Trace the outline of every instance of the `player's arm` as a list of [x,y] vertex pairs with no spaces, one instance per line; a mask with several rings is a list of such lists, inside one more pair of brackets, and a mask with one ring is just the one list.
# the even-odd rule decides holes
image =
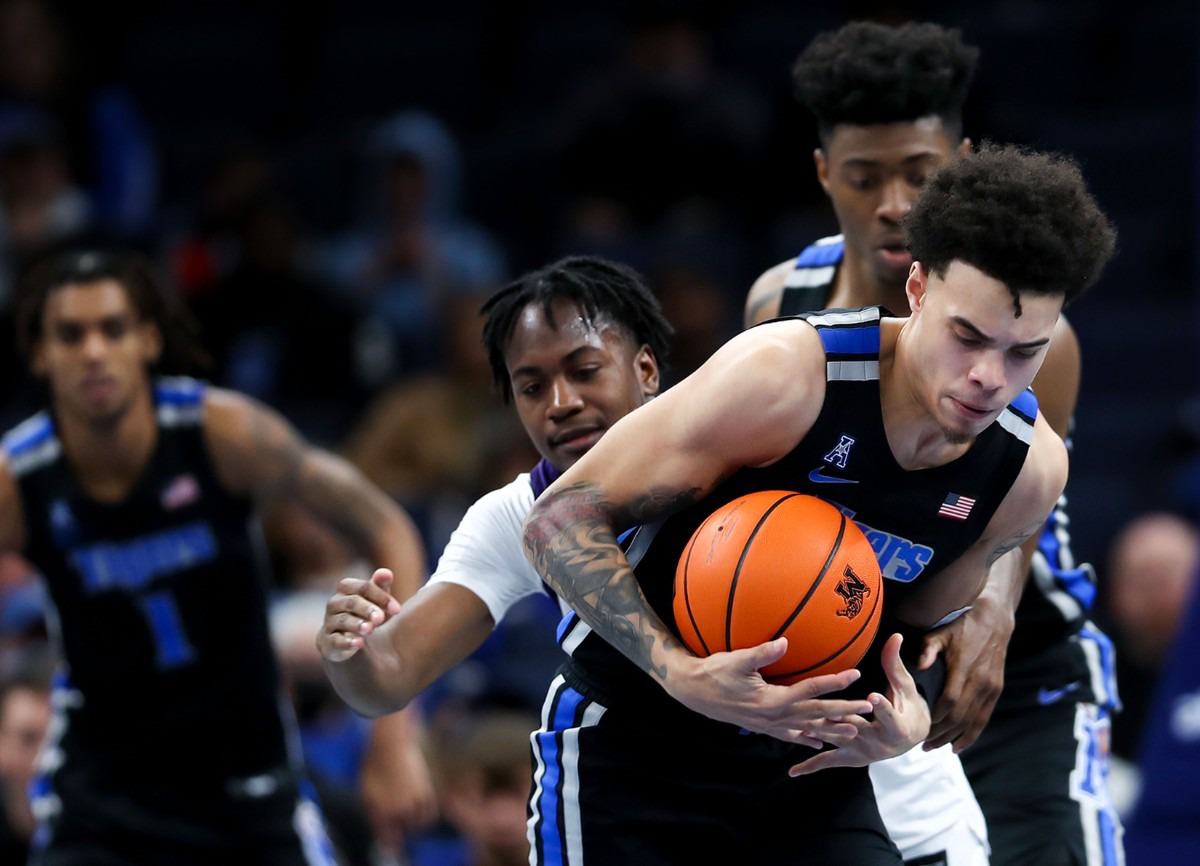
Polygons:
[[815,330],[800,321],[778,323],[738,335],[718,351],[696,373],[616,423],[594,447],[543,494],[525,522],[524,547],[533,566],[588,625],[687,707],[713,718],[799,742],[814,742],[801,733],[816,720],[870,710],[862,701],[805,701],[822,692],[845,686],[857,676],[856,672],[803,681],[788,687],[768,685],[756,671],[785,652],[785,640],[699,659],[688,652],[647,604],[632,569],[616,541],[616,533],[633,525],[653,523],[699,500],[740,467],[766,465],[788,453],[813,425],[824,396],[824,353]]
[[787,276],[795,265],[795,259],[790,259],[775,266],[761,274],[752,286],[747,296],[744,308],[743,328],[747,328],[779,316]]
[[[219,479],[228,490],[253,497],[263,505],[280,500],[302,506],[343,538],[360,558],[393,569],[399,585],[392,590],[389,571],[387,609],[398,604],[395,597],[406,599],[420,586],[424,576],[424,549],[414,526],[404,511],[345,460],[308,444],[278,413],[236,392],[210,388],[205,398],[205,436]],[[396,780],[394,809],[401,833],[430,825],[436,816],[436,797],[430,772],[417,743],[414,719],[407,718],[392,727],[389,748]]]
[[[1022,470],[979,541],[961,557],[929,580],[919,593],[908,599],[896,611],[903,620],[919,626],[929,626],[948,613],[975,604],[992,605],[992,610],[1010,616],[1025,578],[1022,545],[1033,544],[1066,483],[1067,457],[1064,443],[1039,414],[1034,427],[1034,438]],[[957,675],[948,675],[945,687],[935,706],[928,749],[953,741],[957,752],[973,743],[983,728],[999,693],[998,688],[984,695],[970,683],[969,661],[960,650],[953,662]],[[926,666],[938,650],[941,639],[936,631],[925,649],[920,665]],[[1012,634],[1011,620],[1002,632]],[[1001,646],[998,662],[1003,665],[1003,650]],[[973,590],[978,598],[969,597]]]
[[346,460],[307,443],[277,412],[238,393],[214,388],[207,391],[205,403],[205,435],[220,481],[230,491],[248,495],[265,504],[275,499],[299,504],[341,536],[362,560],[392,569],[396,577],[395,594],[402,599],[413,594],[424,579],[424,553],[418,533],[406,513]]
[[[946,661],[946,685],[933,711],[933,724],[925,748],[932,749],[957,739],[959,749],[968,747],[981,733],[1003,689],[1007,647],[1015,626],[1015,612],[1030,574],[1032,558],[1039,544],[1040,530],[1018,549],[1002,557],[990,568],[986,585],[969,612],[952,623],[929,634],[918,667],[928,668],[940,653]],[[1081,361],[1078,340],[1067,319],[1060,317],[1045,359],[1033,384],[1043,418],[1063,440],[1068,434],[1079,389]]]

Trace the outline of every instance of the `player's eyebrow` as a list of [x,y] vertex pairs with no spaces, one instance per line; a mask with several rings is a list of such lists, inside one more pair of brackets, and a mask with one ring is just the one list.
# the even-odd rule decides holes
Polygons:
[[[582,345],[565,355],[562,359],[567,362],[574,362],[589,352],[598,350],[596,346],[588,345]],[[510,373],[510,378],[515,378],[524,375],[538,375],[542,372],[542,368],[536,365],[526,365],[513,369]]]
[[[960,327],[970,332],[981,342],[989,344],[995,343],[994,339],[986,334],[968,320],[960,316],[952,316],[951,321]],[[1038,348],[1050,342],[1050,336],[1039,339],[1015,344],[1010,348],[1021,350]]]
[[[843,161],[842,166],[871,168],[882,165],[887,161],[880,159],[872,159],[865,157],[852,157]],[[922,152],[910,155],[901,160],[902,165],[909,165],[935,158],[937,154],[931,151],[927,152]]]

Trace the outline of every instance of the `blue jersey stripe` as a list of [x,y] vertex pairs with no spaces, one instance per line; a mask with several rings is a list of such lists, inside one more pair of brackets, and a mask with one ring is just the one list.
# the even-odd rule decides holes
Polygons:
[[55,436],[53,423],[48,413],[42,412],[28,419],[12,430],[3,437],[3,449],[10,458],[16,457],[33,449]]
[[826,244],[813,244],[804,249],[797,258],[795,266],[799,268],[808,267],[823,267],[839,263],[843,256],[844,242],[840,241]]
[[571,610],[561,619],[556,631],[556,638],[560,645],[565,636],[574,624],[579,621],[578,615],[575,611]]
[[181,377],[159,379],[155,384],[155,398],[158,403],[179,406],[199,406],[203,400],[204,385],[197,380]]
[[1038,402],[1034,393],[1031,390],[1027,389],[1014,399],[1010,405],[1013,409],[1025,417],[1031,424],[1035,421],[1038,410]]
[[877,324],[869,326],[844,328],[829,327],[818,329],[827,355],[878,355],[880,346],[880,330]]
[[551,724],[551,730],[540,732],[536,735],[545,770],[542,782],[542,791],[538,809],[542,822],[539,833],[545,866],[565,866],[566,860],[563,849],[564,828],[560,825],[559,804],[563,769],[561,764],[562,758],[561,736],[563,731],[574,726],[578,709],[585,699],[583,695],[567,685],[561,691]]

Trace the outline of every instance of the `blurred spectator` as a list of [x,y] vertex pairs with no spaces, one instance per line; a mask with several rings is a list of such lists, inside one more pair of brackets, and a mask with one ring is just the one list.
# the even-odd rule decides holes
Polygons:
[[114,84],[97,82],[87,64],[82,44],[74,44],[51,4],[43,0],[1,0],[0,5],[0,127],[11,117],[35,110],[52,119],[63,134],[65,159],[70,178],[87,192],[99,229],[120,237],[139,236],[151,227],[157,201],[158,169],[157,153],[144,121],[128,93]]
[[449,720],[436,730],[432,739],[432,764],[435,768],[440,807],[448,825],[441,834],[429,834],[412,845],[412,866],[518,866],[529,862],[529,848],[526,833],[526,803],[528,796],[531,757],[529,735],[537,726],[536,714],[486,705]]
[[35,827],[35,819],[30,805],[29,791],[36,767],[38,752],[46,736],[51,719],[49,666],[37,655],[26,657],[24,671],[0,685],[0,863],[17,864],[26,862]]
[[1149,513],[1133,519],[1118,534],[1112,544],[1105,587],[1109,611],[1114,621],[1120,686],[1123,709],[1113,722],[1113,753],[1134,761],[1156,683],[1173,641],[1200,562],[1200,538],[1195,527],[1183,518],[1167,513]]
[[507,267],[504,254],[489,233],[460,214],[459,194],[463,171],[458,144],[448,128],[432,114],[409,110],[384,121],[369,138],[364,153],[364,198],[358,223],[328,246],[321,258],[337,287],[355,303],[365,323],[360,335],[360,371],[368,383],[377,388],[397,376],[425,370],[445,360],[440,343],[439,313],[444,303],[457,295],[486,295],[504,280]]
[[[471,294],[447,298],[440,304],[439,329],[432,335],[444,349],[446,360],[442,369],[402,380],[384,391],[366,411],[348,439],[344,454],[373,481],[406,508],[422,530],[427,549],[435,559],[471,501],[512,475],[497,475],[497,463],[504,462],[503,472],[516,460],[520,471],[527,471],[539,458],[514,416],[491,391],[491,373],[481,339],[480,298]],[[515,458],[502,459],[515,450]]]
[[350,422],[362,408],[363,392],[356,384],[352,334],[354,326],[353,314],[301,270],[299,253],[300,229],[294,210],[282,197],[268,192],[242,204],[234,229],[230,268],[216,278],[208,291],[194,298],[191,307],[201,325],[204,340],[216,363],[215,382],[256,397],[280,410],[309,438],[324,444],[341,441]]
[[1138,802],[1126,825],[1125,845],[1130,866],[1195,863],[1200,847],[1200,664],[1200,592],[1194,591],[1197,575],[1193,574],[1193,588],[1185,610],[1179,612],[1179,628],[1161,673],[1139,752],[1139,765],[1142,781]]
[[565,195],[567,239],[558,245],[566,251],[613,255],[640,266],[635,249],[621,249],[618,240],[635,245],[637,234],[683,214],[734,227],[749,211],[755,160],[762,155],[767,127],[767,105],[758,91],[713,63],[708,33],[692,7],[660,0],[632,7],[626,22],[623,54],[587,81],[570,98],[554,133],[561,151],[560,172]]
[[186,303],[191,304],[213,290],[215,284],[233,270],[240,256],[238,236],[247,214],[254,204],[269,194],[276,182],[272,165],[267,153],[253,144],[241,142],[220,149],[212,155],[211,162],[202,173],[199,189],[185,198],[179,208],[185,213],[172,215],[169,220],[180,225],[166,232],[165,257],[174,282]]
[[92,206],[86,195],[72,182],[60,136],[49,118],[36,114],[0,113],[0,304],[9,305],[16,280],[37,256],[53,246],[79,236],[87,230],[92,220]]

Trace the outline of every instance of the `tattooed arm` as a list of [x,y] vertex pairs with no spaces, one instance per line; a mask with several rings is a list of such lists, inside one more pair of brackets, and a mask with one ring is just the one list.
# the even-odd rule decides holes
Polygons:
[[348,462],[327,451],[309,445],[278,413],[235,392],[212,388],[207,392],[205,434],[220,480],[229,491],[251,496],[264,505],[274,500],[300,505],[344,539],[356,555],[373,564],[390,568],[396,576],[395,595],[404,600],[423,583],[425,561],[420,539],[410,519],[401,509]]
[[[236,392],[209,388],[205,402],[205,436],[220,481],[229,491],[254,497],[262,506],[277,500],[301,506],[345,539],[355,554],[373,564],[391,569],[382,588],[372,581],[380,611],[395,612],[400,607],[393,595],[403,600],[414,594],[424,579],[425,556],[418,533],[406,514],[347,461],[308,444],[278,413]],[[436,816],[436,800],[430,772],[419,746],[417,720],[410,709],[394,716],[377,732],[387,740],[389,790],[391,798],[389,840],[395,842],[402,834],[430,825]],[[368,689],[378,683],[384,668],[360,653],[356,664],[344,666],[340,691],[345,694],[349,683]],[[396,577],[394,590],[390,578],[393,571]]]
[[788,687],[768,685],[756,671],[781,656],[787,647],[783,640],[699,659],[685,650],[647,603],[631,567],[615,540],[620,528],[656,521],[700,499],[741,466],[765,466],[787,453],[807,433],[820,410],[824,385],[824,354],[815,331],[802,321],[769,325],[735,337],[692,376],[621,420],[540,498],[525,523],[524,550],[538,571],[596,633],[610,642],[681,703],[708,716],[793,741],[815,743],[802,732],[818,728],[822,719],[868,711],[866,702],[813,700],[819,694],[845,686],[857,676],[856,671],[810,680]]

